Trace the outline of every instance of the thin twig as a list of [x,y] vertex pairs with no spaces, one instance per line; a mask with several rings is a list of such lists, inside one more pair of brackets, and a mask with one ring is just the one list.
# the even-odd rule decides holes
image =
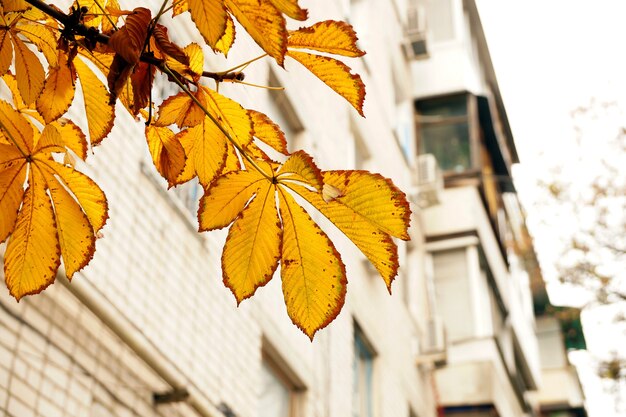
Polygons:
[[192,93],[175,75],[164,63],[160,67],[161,71],[169,75],[180,88],[195,102],[205,114],[218,128],[247,161],[248,160],[253,167],[266,178],[271,181],[273,179],[264,172],[256,163],[234,139],[198,99]]

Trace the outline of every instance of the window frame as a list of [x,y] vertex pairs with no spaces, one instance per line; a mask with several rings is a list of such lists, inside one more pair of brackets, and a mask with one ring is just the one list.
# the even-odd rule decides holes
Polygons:
[[307,389],[305,384],[298,376],[296,372],[291,368],[286,360],[282,357],[274,346],[263,337],[263,348],[261,352],[261,367],[266,365],[276,378],[289,392],[289,406],[288,417],[298,417],[302,415],[304,411],[305,395]]
[[[469,167],[463,171],[445,170],[440,166],[445,177],[480,173],[482,165],[480,129],[480,123],[478,115],[478,110],[477,97],[469,92],[463,91],[442,95],[422,98],[415,101],[416,150],[419,155],[426,153],[424,149],[423,126],[428,125],[429,127],[450,126],[462,123],[467,123],[468,129],[469,153]],[[463,96],[466,98],[466,114],[453,116],[437,116],[429,115],[425,117],[420,114],[420,105],[424,103],[444,103],[458,98]],[[434,119],[426,120],[426,117],[431,118],[442,117],[438,120]]]
[[[353,340],[353,377],[352,392],[353,396],[352,401],[352,417],[374,417],[378,416],[377,409],[376,382],[377,369],[376,360],[378,354],[360,325],[354,320],[353,329],[354,327]],[[359,373],[362,359],[369,364],[369,381],[367,375],[365,385],[368,396],[367,407],[370,408],[363,413],[363,402],[361,388],[361,382],[362,375]],[[363,350],[369,356],[365,358],[360,354]],[[359,395],[359,399],[354,398],[357,393]]]

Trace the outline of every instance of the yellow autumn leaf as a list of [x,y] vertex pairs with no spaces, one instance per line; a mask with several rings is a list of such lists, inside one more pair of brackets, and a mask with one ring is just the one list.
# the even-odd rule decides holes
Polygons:
[[201,46],[195,43],[191,43],[182,49],[185,55],[189,65],[186,65],[169,56],[165,55],[167,66],[174,71],[180,74],[188,76],[195,81],[198,81],[203,74],[204,56]]
[[285,52],[287,47],[287,33],[285,20],[281,12],[268,0],[225,0],[225,4],[228,9],[256,42],[267,54],[275,59],[279,65],[283,65]]
[[[180,128],[187,127],[192,127],[197,125],[203,121],[205,117],[203,110],[196,104],[188,94],[181,92],[164,100],[159,109],[157,119],[155,123],[158,126],[167,126],[175,124]],[[195,94],[195,96],[202,104],[206,103],[204,94]]]
[[296,20],[302,21],[307,19],[308,13],[306,9],[300,8],[298,4],[298,0],[270,0],[275,7],[283,13],[292,18]]
[[236,34],[234,22],[231,16],[227,15],[226,27],[223,35],[218,41],[215,46],[215,49],[220,52],[227,56],[230,49],[234,43]]
[[15,54],[15,64],[16,78],[19,91],[25,103],[29,105],[35,101],[41,92],[45,78],[45,74],[42,65],[36,55],[19,39],[15,33],[12,33],[13,42]]
[[281,275],[283,292],[288,314],[295,325],[301,329],[312,340],[316,332],[330,323],[339,313],[345,301],[347,281],[345,274],[345,268],[340,256],[329,238],[309,216],[284,189],[279,188],[278,196],[283,229],[283,237],[281,257]]
[[59,65],[55,68],[50,69],[41,94],[36,101],[36,107],[46,123],[50,123],[64,114],[72,103],[75,92],[75,88],[76,74],[68,64],[67,57],[64,53],[59,53]]
[[22,201],[24,189],[23,189],[26,173],[26,165],[25,161],[21,160],[21,155],[13,146],[0,144],[0,183],[0,214],[0,242],[4,242],[13,229],[16,221],[19,208]]
[[365,87],[359,75],[357,74],[352,74],[350,68],[340,61],[329,57],[290,50],[286,54],[300,63],[304,66],[333,90],[343,97],[363,116],[363,104],[365,96]]
[[85,135],[80,128],[73,121],[63,118],[59,118],[49,125],[55,127],[60,134],[63,140],[64,146],[74,152],[77,156],[83,160],[85,160],[87,156],[87,148],[88,150],[87,141]]
[[101,24],[102,32],[106,34],[111,32],[116,29],[114,25],[118,25],[119,16],[117,15],[121,10],[118,0],[109,0],[104,2],[104,4],[100,3],[105,9],[108,14],[111,21],[107,18],[103,18]]
[[368,221],[389,235],[405,240],[410,240],[407,230],[409,226],[411,213],[405,194],[401,191],[388,179],[383,176],[365,171],[328,171],[322,173],[324,183],[329,184],[340,190],[341,195],[334,200],[342,204],[365,217]]
[[188,160],[191,160],[196,174],[200,183],[206,188],[222,171],[225,163],[227,152],[227,139],[212,121],[206,116],[203,122],[189,129],[188,139],[192,144],[191,148],[187,156]]
[[224,283],[233,293],[238,303],[253,295],[257,288],[266,284],[270,281],[278,265],[282,234],[281,224],[275,202],[275,186],[265,178],[262,188],[258,191],[256,196],[241,213],[230,227],[222,255],[222,270]]
[[168,182],[170,186],[174,184],[177,178],[184,168],[186,159],[183,147],[174,134],[169,128],[156,126],[147,126],[145,132],[149,150],[154,164],[157,170]]
[[0,3],[5,12],[14,12],[23,11],[31,7],[25,0],[2,0]]
[[252,122],[253,130],[253,136],[255,137],[275,150],[285,155],[288,154],[286,138],[284,134],[278,125],[273,122],[269,117],[262,113],[254,110],[248,110],[248,114]]
[[209,46],[215,50],[218,42],[225,32],[227,23],[227,14],[223,0],[187,0],[188,7],[191,17],[199,31]]
[[238,151],[230,144],[228,143],[226,160],[222,172],[224,174],[234,171],[240,171],[243,167],[239,160]]
[[84,99],[85,114],[87,119],[90,143],[94,146],[100,143],[108,134],[113,127],[114,117],[114,106],[109,103],[109,94],[105,86],[89,67],[78,57],[72,61],[79,78]]
[[297,151],[291,155],[283,165],[277,177],[278,180],[282,183],[286,181],[293,181],[302,182],[318,191],[321,191],[323,186],[323,182],[321,174],[319,170],[315,165],[311,157],[303,151]]
[[76,199],[85,213],[94,231],[97,232],[104,226],[108,218],[108,204],[104,193],[93,180],[86,175],[78,171],[60,164],[56,163],[46,165],[57,176]]
[[291,31],[289,35],[288,44],[288,48],[307,49],[328,53],[352,57],[359,57],[366,54],[356,46],[357,38],[356,34],[351,26],[345,22],[329,20],[317,23],[309,27],[301,28],[296,31]]
[[[95,236],[94,231],[87,217],[77,202],[69,193],[63,185],[57,180],[52,171],[47,171],[45,177],[47,185],[53,205],[59,245],[67,278],[71,279],[74,273],[82,269],[91,259],[95,251]],[[37,167],[42,167],[44,172],[47,168],[46,164],[36,164]]]
[[248,171],[241,170],[228,173],[220,177],[214,181],[200,200],[200,205],[198,213],[199,227],[199,231],[207,231],[219,229],[230,225],[233,221],[241,212],[247,203],[267,179],[256,170]]
[[29,153],[33,148],[34,137],[33,128],[27,119],[24,117],[8,103],[0,99],[0,128],[9,139],[14,142],[17,147],[24,153]]
[[46,185],[45,180],[38,169],[31,169],[29,177],[29,186],[24,193],[24,199],[16,221],[15,227],[8,241],[5,254],[4,269],[6,283],[12,296],[18,300],[26,295],[39,293],[54,281],[60,262],[60,256],[56,231],[56,224],[51,202],[46,192]]
[[201,91],[205,94],[206,105],[207,109],[218,122],[221,126],[240,147],[244,147],[252,141],[252,122],[246,110],[238,103],[206,87],[201,87]]
[[16,29],[21,35],[25,37],[36,46],[38,50],[42,52],[50,67],[56,67],[58,64],[58,55],[57,40],[52,30],[44,25],[24,20],[20,20],[20,24],[16,25]]
[[176,16],[188,10],[189,10],[189,5],[188,0],[178,0],[173,3],[173,11],[172,9],[173,16]]

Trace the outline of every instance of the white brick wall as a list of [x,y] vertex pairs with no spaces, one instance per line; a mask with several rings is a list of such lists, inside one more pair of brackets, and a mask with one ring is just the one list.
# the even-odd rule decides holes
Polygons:
[[[415,303],[424,287],[421,266],[411,268],[410,283],[394,284],[394,296],[389,296],[381,279],[372,276],[363,265],[363,258],[341,234],[331,231],[348,269],[348,300],[340,316],[312,342],[291,324],[285,310],[278,277],[238,308],[231,293],[223,286],[219,264],[224,233],[198,235],[190,218],[169,200],[178,198],[172,193],[164,195],[149,174],[142,172],[141,163],[148,161],[148,170],[157,175],[147,155],[142,123],[134,123],[120,106],[116,125],[107,140],[93,152],[86,171],[96,179],[109,198],[110,218],[97,245],[97,253],[90,265],[73,279],[89,282],[99,292],[100,302],[113,304],[120,315],[214,404],[225,402],[241,417],[257,417],[262,348],[272,345],[278,356],[304,384],[302,417],[339,417],[352,415],[353,320],[357,320],[377,350],[375,378],[376,417],[407,417],[410,405],[420,417],[434,416],[431,387],[415,365],[412,346],[422,319],[410,314],[404,299]],[[44,292],[17,304],[2,291],[1,302],[12,314],[0,311],[0,408],[13,417],[42,416],[194,416],[187,404],[156,408],[151,405],[150,393],[168,388],[160,377],[59,283]],[[391,2],[370,1],[377,23],[371,30],[386,32],[385,42],[376,41],[368,59],[369,74],[358,59],[347,62],[363,75],[368,87],[366,102],[367,119],[361,119],[344,101],[294,62],[286,62],[287,73],[280,73],[290,98],[302,116],[315,160],[325,169],[349,168],[353,145],[349,120],[358,122],[369,151],[374,157],[372,166],[407,190],[411,174],[392,133],[394,113],[386,104],[393,102],[390,55],[399,54],[400,28]],[[262,110],[270,105],[266,91],[250,87],[225,85],[220,90],[240,100],[245,107]],[[312,21],[345,17],[335,1],[300,1],[311,9]],[[253,56],[259,49],[241,33],[232,60]],[[247,81],[266,84],[268,64],[258,63],[246,70]],[[412,230],[420,248],[421,231]],[[409,288],[414,292],[407,297],[401,291]],[[413,311],[423,311],[423,306],[414,306]]]

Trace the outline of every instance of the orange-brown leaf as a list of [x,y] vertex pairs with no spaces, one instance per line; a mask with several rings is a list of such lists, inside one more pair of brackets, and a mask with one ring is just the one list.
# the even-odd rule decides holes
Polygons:
[[144,62],[141,62],[135,66],[134,70],[130,78],[133,91],[133,107],[132,109],[133,115],[137,115],[141,109],[145,108],[149,104],[152,87],[156,70],[154,66]]
[[167,180],[170,186],[174,184],[177,178],[184,168],[186,159],[183,147],[176,136],[169,128],[150,125],[146,127],[146,138],[148,143],[148,147],[154,164],[159,173]]
[[38,111],[42,116],[46,123],[50,123],[64,114],[72,103],[75,92],[75,88],[76,74],[68,64],[67,57],[64,53],[59,53],[59,65],[55,68],[50,69],[41,94],[36,101],[36,106]]
[[189,65],[189,59],[183,50],[177,45],[170,41],[168,34],[167,28],[163,25],[157,24],[153,30],[153,34],[154,38],[159,49],[166,55],[171,57],[175,59],[179,62],[185,65]]
[[330,21],[319,22],[309,27],[303,28],[289,33],[288,47],[292,48],[317,50],[322,52],[352,57],[359,57],[364,55],[365,53],[359,49],[356,43],[358,38],[351,25],[340,21]]
[[241,24],[261,48],[277,61],[278,65],[283,65],[285,52],[287,47],[287,33],[285,20],[281,12],[268,0],[224,0],[228,9]]
[[281,217],[283,224],[283,240],[281,258],[281,274],[283,293],[288,313],[294,324],[312,339],[315,333],[336,318],[344,304],[347,284],[344,265],[339,254],[328,237],[286,191],[279,188],[279,201]]
[[139,61],[148,32],[148,28],[151,18],[151,14],[150,10],[143,7],[137,7],[133,11],[126,19],[126,24],[119,30],[114,33],[110,38],[108,44],[114,51],[125,59],[129,64],[134,65]]

